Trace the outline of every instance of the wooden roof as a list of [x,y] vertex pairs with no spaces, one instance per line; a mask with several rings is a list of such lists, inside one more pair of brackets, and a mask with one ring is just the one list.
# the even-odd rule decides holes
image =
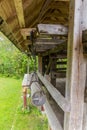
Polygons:
[[[35,40],[34,44],[36,45],[36,50],[37,54],[42,53],[44,54],[45,52],[53,50],[54,48],[58,48],[59,44],[63,45],[63,49],[60,48],[59,50],[66,50],[67,37],[68,33],[69,17],[69,0],[0,0],[0,31],[1,31],[17,46],[20,50],[24,52],[29,53],[31,48],[30,33],[33,30],[35,34]],[[83,40],[84,39],[86,38],[84,34]],[[54,33],[51,33],[52,29]]]

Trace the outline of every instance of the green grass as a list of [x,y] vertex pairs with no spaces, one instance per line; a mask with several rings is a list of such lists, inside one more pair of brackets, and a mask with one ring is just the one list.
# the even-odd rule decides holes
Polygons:
[[[22,103],[23,105],[21,97],[22,92],[21,83],[23,81],[19,80],[10,78],[3,78],[5,77],[1,78],[0,76],[0,130],[45,130],[49,129],[47,127],[47,121],[46,117],[43,117],[43,116],[36,107],[32,106],[32,103],[31,105],[29,101],[29,104],[30,108],[28,112],[28,110],[22,111]],[[11,129],[12,127],[13,125],[13,129]]]

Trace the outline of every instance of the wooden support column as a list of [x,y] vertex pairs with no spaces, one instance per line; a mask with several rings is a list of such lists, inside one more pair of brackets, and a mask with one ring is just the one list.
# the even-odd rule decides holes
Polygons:
[[[56,87],[56,77],[52,76],[52,72],[56,70],[56,58],[53,60],[52,58],[51,70],[50,69],[51,73],[51,83],[54,84],[52,85]],[[51,57],[50,56],[50,58],[51,58]]]
[[[69,116],[67,113],[67,116],[66,116],[68,120],[65,119],[65,127],[64,129],[67,130],[82,130],[83,117],[84,99],[84,94],[85,82],[85,78],[86,68],[83,59],[82,39],[82,30],[81,26],[82,22],[81,20],[82,8],[82,0],[71,0],[70,3],[70,19],[69,24],[70,22],[69,30],[68,47],[68,57],[69,67],[67,71],[68,71],[67,78],[66,90],[67,92],[67,98],[69,99],[70,96],[71,107],[71,111]],[[67,128],[66,129],[67,125],[66,123],[67,123],[69,127]],[[70,69],[70,74],[69,72]],[[70,65],[71,63],[71,67]],[[69,77],[70,75],[70,79]]]
[[42,75],[42,57],[40,56],[38,56],[38,70]]
[[84,113],[83,118],[84,116],[83,121],[83,129],[81,130],[87,130],[87,103],[84,103]]

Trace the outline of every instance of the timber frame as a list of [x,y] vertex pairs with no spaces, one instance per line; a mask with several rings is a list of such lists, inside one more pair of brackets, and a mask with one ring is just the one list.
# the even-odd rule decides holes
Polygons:
[[[36,47],[35,48],[36,52],[35,52],[38,57],[38,76],[44,87],[46,91],[47,101],[44,105],[45,110],[47,115],[49,124],[52,130],[87,130],[87,70],[86,66],[87,56],[87,14],[86,16],[87,10],[87,0],[0,0],[0,30],[19,50],[25,53],[29,56],[32,54],[32,46]],[[31,32],[33,32],[33,45],[32,44],[31,36]]]

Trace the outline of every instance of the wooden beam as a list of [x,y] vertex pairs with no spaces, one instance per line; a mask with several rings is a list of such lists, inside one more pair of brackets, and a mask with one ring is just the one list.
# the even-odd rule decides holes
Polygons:
[[42,57],[40,56],[38,56],[38,70],[42,75],[43,71],[42,60]]
[[20,30],[23,37],[31,36],[30,35],[31,30],[32,31],[36,31],[36,28],[24,28]]
[[[70,20],[69,25],[69,29],[70,29],[68,36],[68,41],[67,54],[67,66],[66,79],[67,79],[66,82],[65,92],[65,96],[69,102],[70,100],[70,95],[71,85],[70,87],[71,83],[71,75],[72,71],[71,73],[72,61],[72,43],[71,45],[72,41],[72,31],[71,30],[73,30],[73,26],[71,25],[72,23]],[[64,130],[69,130],[69,121],[70,113],[64,113]]]
[[[72,60],[68,59],[70,63],[69,64],[69,69],[67,70],[69,71],[70,68],[70,73],[68,71],[68,76],[67,78],[68,80],[67,92],[67,95],[68,101],[70,97],[71,107],[70,116],[67,117],[66,123],[67,123],[69,127],[68,128],[64,128],[64,130],[82,130],[83,115],[83,111],[84,105],[83,107],[84,101],[84,95],[85,81],[86,67],[84,63],[83,57],[82,42],[82,23],[81,19],[82,9],[82,0],[71,0],[70,5],[70,19],[69,24],[70,22],[69,29],[69,35],[68,44],[69,42],[68,49],[68,58],[72,58],[70,59]],[[67,113],[68,115],[70,114],[68,113]],[[70,66],[71,63],[71,68]],[[70,79],[69,77],[70,75]],[[67,127],[66,125],[65,127]]]
[[53,1],[58,1],[69,2],[71,0],[55,0]]
[[[13,34],[11,30],[6,22],[7,21],[5,21],[2,19],[1,18],[2,24],[0,26],[0,31],[13,43],[14,43],[15,46],[22,51],[23,51],[23,48],[20,46],[20,42],[19,42],[18,41],[14,35]],[[19,43],[18,45],[17,43],[18,43]]]
[[43,33],[47,34],[51,34],[62,35],[67,35],[68,33],[68,28],[62,25],[46,24],[38,24],[38,28],[39,32],[45,34]]
[[48,74],[50,69],[50,67],[52,63],[52,58],[50,58],[49,65],[48,63],[47,69],[45,73],[46,74]]
[[31,26],[32,27],[36,25],[38,23],[39,23],[43,16],[47,11],[49,9],[47,9],[50,4],[52,1],[53,0],[46,0],[46,1],[43,6],[40,12],[38,17],[35,21],[35,22],[32,23]]
[[[40,54],[44,56],[61,51],[61,50],[66,50],[67,47],[66,42],[64,42],[58,45],[57,47],[53,48],[51,50],[48,51],[47,52]],[[60,57],[62,57],[62,55],[64,56],[66,56],[66,53],[63,54],[63,51]],[[64,55],[65,54],[65,55]]]
[[83,0],[82,5],[82,12],[83,10],[82,15],[82,30],[87,30],[87,14],[86,16],[87,8],[87,0]]
[[47,39],[36,39],[35,43],[40,45],[43,44],[49,44],[47,45],[52,44],[56,44],[57,45],[62,43],[66,41],[67,40],[57,39],[49,39],[45,38]]
[[45,86],[53,98],[60,107],[61,109],[62,107],[62,110],[66,112],[66,111],[69,112],[70,110],[70,105],[68,101],[67,103],[67,101],[55,87],[47,80],[46,81],[46,77],[45,79],[39,72],[37,73],[39,78],[41,81]]
[[24,27],[25,27],[25,25],[24,14],[23,9],[22,0],[14,0],[14,2],[17,14],[19,22],[19,24],[21,28]]
[[62,130],[63,130],[63,129],[60,123],[53,110],[52,109],[51,105],[49,104],[48,100],[47,100],[44,106],[46,114],[47,115],[48,121],[52,129],[53,130],[59,130],[57,129]]
[[84,108],[83,121],[83,129],[81,130],[87,130],[87,103],[84,103]]

